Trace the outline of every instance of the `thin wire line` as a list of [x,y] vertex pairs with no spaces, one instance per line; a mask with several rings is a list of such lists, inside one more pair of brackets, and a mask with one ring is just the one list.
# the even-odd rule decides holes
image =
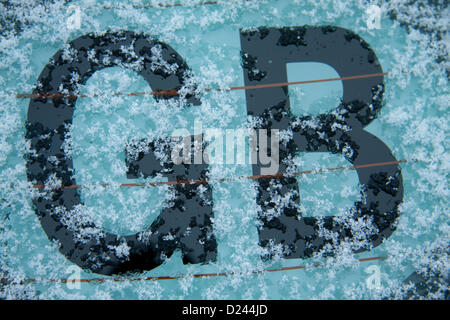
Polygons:
[[[217,91],[226,92],[238,90],[247,90],[268,88],[313,83],[337,81],[343,81],[383,76],[388,74],[388,71],[383,73],[376,73],[350,76],[335,78],[331,78],[312,80],[290,82],[244,86],[239,86],[227,88],[217,88],[219,89],[207,88],[203,90],[206,92]],[[76,99],[79,97],[93,97],[104,96],[101,94],[88,95],[84,94],[76,95],[72,94],[56,93],[53,94],[49,93],[34,94],[18,93],[15,98],[56,98],[61,98],[65,97],[71,99]],[[125,93],[117,92],[110,95],[112,96],[133,96],[154,95],[158,95],[179,96],[178,90],[162,90],[146,92],[137,92]]]
[[[194,180],[161,181],[150,183],[128,183],[120,184],[119,187],[148,187],[146,186],[154,187],[164,185],[172,185],[195,184],[206,184],[210,182],[216,182],[220,183],[225,182],[238,182],[246,179],[250,180],[263,179],[263,178],[270,179],[278,179],[283,177],[287,177],[308,174],[316,174],[342,170],[354,170],[364,168],[374,167],[392,165],[409,162],[406,160],[399,160],[397,161],[392,161],[358,165],[350,167],[342,167],[328,168],[316,170],[308,170],[297,172],[266,175],[243,176],[232,178],[223,178],[216,180],[206,180],[208,179]],[[54,188],[52,189],[77,189],[85,187],[81,185],[68,185]],[[40,189],[45,189],[45,185],[33,185],[33,188]],[[108,187],[114,185],[108,184],[101,184],[102,187]]]
[[[160,8],[184,7],[186,7],[186,5],[179,3],[169,4],[159,3],[155,5],[151,4],[139,5],[134,5],[126,6],[128,5],[116,6],[102,6],[101,9],[127,9],[131,8],[136,9]],[[203,1],[205,2],[201,2],[194,4],[193,5],[193,6],[212,5],[216,5],[219,3],[216,1]],[[87,9],[91,9],[96,7],[87,7]]]
[[[184,274],[177,276],[156,276],[132,278],[102,278],[80,279],[48,279],[46,280],[29,278],[24,280],[29,283],[48,282],[56,282],[67,283],[71,282],[88,283],[102,283],[111,281],[116,282],[123,282],[127,281],[131,282],[138,281],[149,281],[172,280],[177,280],[189,277],[189,275]],[[262,274],[268,272],[277,272],[299,270],[306,269],[308,266],[293,266],[291,267],[286,267],[275,269],[265,269],[260,271],[242,272],[233,272],[211,273],[195,274],[191,276],[194,278],[228,277],[232,276]],[[364,262],[375,261],[379,260],[382,261],[386,259],[386,257],[378,256],[377,257],[361,258],[357,260],[360,262]],[[314,268],[318,268],[323,266],[323,264],[318,263],[313,265]],[[9,280],[6,278],[1,278],[0,283],[4,283]]]

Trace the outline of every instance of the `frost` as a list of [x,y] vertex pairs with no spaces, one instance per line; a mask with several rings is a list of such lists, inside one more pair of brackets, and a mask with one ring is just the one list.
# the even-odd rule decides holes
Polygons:
[[116,256],[119,258],[124,258],[129,256],[130,249],[131,249],[127,244],[126,242],[122,242],[120,245],[116,246],[111,246],[107,247],[115,251]]
[[[449,148],[448,35],[449,10],[444,1],[365,0],[345,1],[340,0],[218,1],[218,5],[201,5],[199,0],[180,1],[184,7],[159,7],[159,3],[174,5],[177,1],[69,1],[83,9],[81,28],[76,31],[67,27],[67,0],[39,1],[24,0],[1,2],[0,7],[0,276],[0,298],[13,299],[273,299],[448,299],[449,192],[448,177],[450,162]],[[37,156],[24,134],[29,99],[16,98],[16,94],[30,93],[45,86],[36,79],[58,49],[62,49],[61,60],[76,62],[78,53],[68,43],[79,36],[91,32],[100,34],[108,30],[128,29],[146,34],[168,44],[180,54],[190,68],[177,99],[157,100],[149,93],[153,90],[139,74],[145,65],[129,46],[104,56],[106,64],[115,61],[115,53],[130,56],[133,62],[97,72],[82,86],[79,70],[71,70],[71,83],[79,87],[73,123],[66,123],[64,144],[58,147],[66,157],[48,157],[46,166],[59,166],[66,161],[74,161],[73,177],[82,188],[77,189],[83,204],[68,210],[57,206],[51,215],[70,230],[84,229],[76,240],[80,243],[103,240],[106,233],[135,234],[140,241],[151,238],[149,227],[164,207],[174,205],[176,199],[174,190],[166,186],[153,187],[154,182],[168,181],[162,173],[153,178],[128,180],[123,151],[128,143],[137,143],[133,156],[148,151],[148,145],[138,141],[170,136],[175,129],[184,128],[191,130],[195,120],[201,120],[206,128],[236,129],[263,127],[263,119],[246,114],[245,90],[228,90],[243,85],[238,29],[248,30],[260,26],[329,25],[344,26],[361,35],[375,51],[386,74],[383,104],[378,117],[365,129],[385,143],[401,163],[405,194],[396,230],[381,246],[355,255],[354,248],[369,247],[370,237],[378,231],[373,221],[363,217],[354,220],[346,205],[362,200],[356,174],[347,160],[324,154],[312,159],[301,153],[297,157],[282,159],[288,176],[300,171],[312,172],[296,176],[300,193],[279,194],[276,180],[271,181],[273,209],[263,212],[269,221],[278,216],[283,208],[294,208],[308,217],[333,216],[354,234],[354,239],[339,239],[338,234],[322,226],[320,230],[331,242],[309,259],[283,259],[290,249],[275,242],[263,249],[258,243],[259,215],[263,214],[255,202],[258,192],[255,182],[246,178],[253,174],[251,165],[211,165],[208,177],[213,193],[214,216],[213,231],[218,241],[218,261],[207,265],[184,265],[177,252],[159,267],[141,276],[187,275],[179,281],[128,281],[126,274],[124,281],[82,284],[79,292],[72,291],[58,280],[68,276],[65,270],[72,265],[58,250],[60,244],[48,240],[32,207],[31,199],[51,198],[64,181],[55,174],[47,176],[43,189],[37,189],[28,181],[24,155]],[[303,118],[303,113],[292,121],[290,129],[280,131],[280,142],[287,144],[296,130],[321,130],[320,123],[312,118]],[[151,68],[174,76],[179,66],[164,59],[161,47],[153,47],[151,54]],[[382,8],[381,30],[368,30],[365,11],[369,2]],[[365,269],[372,264],[381,268],[381,289],[367,288]],[[298,110],[307,93],[301,86],[289,86],[291,108]],[[345,110],[336,111],[330,108],[327,113],[336,119],[331,132],[352,130],[342,124],[349,115]],[[122,242],[109,247],[117,258],[128,258],[131,252],[131,244]],[[234,272],[234,276],[196,279],[194,273]],[[306,269],[277,272],[261,271],[299,265]],[[200,97],[201,105],[189,106],[186,100],[194,93]],[[168,161],[163,142],[156,153],[162,163]],[[311,114],[328,104],[340,102],[324,100],[311,107]],[[349,160],[353,154],[349,145],[336,146]],[[98,64],[98,52],[90,50],[86,53],[90,62]],[[197,188],[202,202],[208,188],[201,184]],[[122,188],[121,183],[143,184],[138,188]],[[95,276],[83,270],[82,279]],[[378,260],[358,261],[369,257],[382,257]],[[166,235],[166,241],[174,240],[173,232]],[[343,167],[339,173],[325,169]],[[271,261],[261,260],[266,255],[273,256]],[[319,135],[326,139],[328,134],[322,130]],[[70,93],[62,85],[61,93]],[[254,69],[255,76],[263,71]],[[293,201],[299,195],[300,204]]]

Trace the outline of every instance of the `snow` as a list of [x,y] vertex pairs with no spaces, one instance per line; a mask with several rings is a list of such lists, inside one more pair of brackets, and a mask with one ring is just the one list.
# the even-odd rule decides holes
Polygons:
[[[9,282],[0,284],[0,299],[114,299],[121,298],[160,299],[208,298],[355,299],[419,297],[409,294],[416,287],[402,281],[414,271],[426,276],[441,275],[436,283],[439,288],[424,298],[442,300],[448,293],[449,196],[448,179],[450,158],[449,151],[448,33],[449,9],[438,3],[437,7],[421,6],[427,1],[369,1],[382,9],[381,30],[368,29],[364,14],[368,1],[309,0],[257,1],[221,1],[216,5],[200,5],[198,0],[183,1],[185,7],[137,8],[145,2],[75,1],[69,2],[83,9],[81,30],[67,28],[67,4],[61,0],[38,2],[30,0],[17,0],[0,9],[0,149],[0,278],[7,278]],[[81,193],[84,204],[67,211],[61,207],[56,212],[70,231],[88,225],[78,240],[101,239],[106,231],[123,235],[139,232],[140,239],[149,239],[151,232],[145,231],[164,206],[173,204],[174,191],[167,186],[150,187],[150,183],[168,180],[161,174],[154,178],[127,180],[123,146],[133,139],[167,137],[177,129],[186,128],[192,133],[194,120],[201,119],[204,128],[235,129],[244,130],[261,126],[262,120],[246,114],[244,91],[204,90],[229,88],[243,85],[240,61],[239,29],[261,26],[305,25],[335,24],[352,30],[361,35],[375,50],[387,75],[385,79],[384,105],[379,115],[366,129],[385,141],[397,159],[409,161],[401,165],[405,188],[405,194],[396,231],[383,245],[356,256],[352,249],[369,244],[368,237],[377,231],[371,219],[351,219],[348,209],[361,195],[355,172],[350,170],[334,173],[321,172],[324,168],[350,166],[346,160],[333,155],[300,155],[294,159],[284,159],[289,173],[313,169],[313,174],[298,176],[301,202],[297,207],[308,216],[335,215],[353,231],[356,239],[328,246],[309,259],[281,259],[287,248],[277,244],[268,247],[273,261],[261,261],[260,256],[266,253],[258,244],[258,213],[255,183],[243,177],[252,175],[250,163],[226,164],[216,161],[210,165],[209,179],[213,189],[214,233],[219,243],[219,261],[206,265],[183,265],[180,255],[174,254],[160,267],[144,275],[188,274],[183,279],[170,282],[105,282],[101,284],[82,284],[79,291],[69,290],[64,283],[48,281],[68,277],[66,270],[73,264],[57,251],[60,244],[48,240],[33,210],[31,199],[49,195],[62,184],[55,174],[48,179],[43,190],[36,190],[27,179],[24,155],[34,152],[24,134],[29,100],[16,98],[17,93],[29,93],[40,84],[35,81],[45,65],[57,50],[63,49],[62,59],[71,62],[78,53],[67,43],[82,34],[123,28],[152,35],[175,48],[191,68],[179,99],[155,101],[151,95],[132,97],[113,93],[151,92],[145,81],[137,74],[144,67],[141,60],[94,74],[79,91],[88,97],[78,98],[73,125],[68,125],[63,151],[73,158],[77,183],[84,186]],[[380,265],[382,289],[368,290],[364,269],[371,264]],[[179,67],[162,59],[161,46],[152,48],[152,69],[162,68],[172,75]],[[292,206],[293,193],[274,196],[275,208],[265,212],[270,220],[285,206]],[[254,271],[303,264],[307,269],[287,272],[253,274]],[[192,274],[208,272],[235,272],[237,276],[198,280]],[[131,248],[124,242],[110,248],[118,258],[127,258]],[[186,96],[194,91],[202,96],[201,106],[186,106]],[[318,122],[312,119],[296,122],[293,127],[318,129]],[[301,101],[305,95],[300,86],[289,88],[292,100]],[[124,189],[120,183],[148,183],[146,188]],[[385,256],[384,261],[360,262],[358,257]],[[288,142],[293,130],[281,130],[280,143]],[[317,101],[317,111],[327,107],[331,101]],[[337,243],[337,235],[322,228],[322,232]],[[71,81],[79,84],[79,73],[74,71]],[[92,273],[81,271],[82,278],[96,277]],[[88,51],[88,58],[95,63],[95,51]],[[133,54],[130,47],[121,47],[122,53]],[[199,194],[205,195],[206,186],[198,185]],[[351,130],[337,123],[332,129]],[[236,178],[231,182],[218,182],[222,178]],[[34,284],[26,281],[30,278],[41,279]],[[59,161],[55,157],[47,160],[56,165]],[[153,0],[152,4],[176,2]],[[345,114],[330,112],[339,119]],[[105,59],[115,59],[113,53]],[[114,5],[117,9],[103,9]]]

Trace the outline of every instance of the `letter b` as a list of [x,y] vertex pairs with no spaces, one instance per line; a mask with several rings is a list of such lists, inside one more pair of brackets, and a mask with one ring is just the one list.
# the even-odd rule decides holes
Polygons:
[[[314,117],[309,115],[298,117],[292,114],[287,86],[280,86],[246,89],[247,113],[260,119],[261,128],[293,131],[290,140],[280,144],[279,156],[280,160],[279,173],[285,173],[291,159],[299,152],[326,152],[343,155],[356,169],[362,189],[362,200],[356,202],[346,217],[303,217],[299,209],[300,195],[296,177],[283,175],[280,179],[258,178],[257,204],[261,207],[259,218],[262,223],[259,232],[260,245],[268,249],[267,258],[272,256],[271,245],[282,245],[284,258],[302,258],[326,248],[333,248],[344,241],[351,242],[352,249],[356,252],[367,250],[382,243],[395,230],[395,222],[399,216],[398,207],[403,197],[403,183],[398,163],[387,146],[379,139],[363,129],[374,119],[381,108],[384,86],[381,67],[374,52],[359,36],[343,28],[331,27],[306,27],[264,28],[240,32],[245,85],[250,86],[283,83],[287,82],[286,63],[303,62],[315,62],[324,63],[334,68],[342,78],[371,74],[373,76],[344,81],[342,103],[332,112]],[[260,175],[263,165],[259,162],[253,166],[253,175]],[[367,228],[363,233],[358,228],[356,221],[364,222]],[[287,194],[290,198],[280,204],[276,199],[286,199]],[[375,166],[370,164],[389,163],[385,165]]]

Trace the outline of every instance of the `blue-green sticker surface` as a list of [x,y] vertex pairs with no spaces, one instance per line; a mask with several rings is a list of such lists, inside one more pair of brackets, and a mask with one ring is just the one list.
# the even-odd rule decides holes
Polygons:
[[[448,7],[443,3],[360,1],[156,1],[26,1],[1,4],[0,30],[0,299],[406,299],[411,298],[446,299],[448,294],[449,195],[448,186],[448,60],[447,45]],[[273,162],[252,161],[252,140],[248,137],[228,151],[227,134],[265,129],[269,134],[264,148],[260,138],[257,144]],[[190,164],[173,164],[174,137],[189,137]],[[194,143],[203,138],[199,152]]]

